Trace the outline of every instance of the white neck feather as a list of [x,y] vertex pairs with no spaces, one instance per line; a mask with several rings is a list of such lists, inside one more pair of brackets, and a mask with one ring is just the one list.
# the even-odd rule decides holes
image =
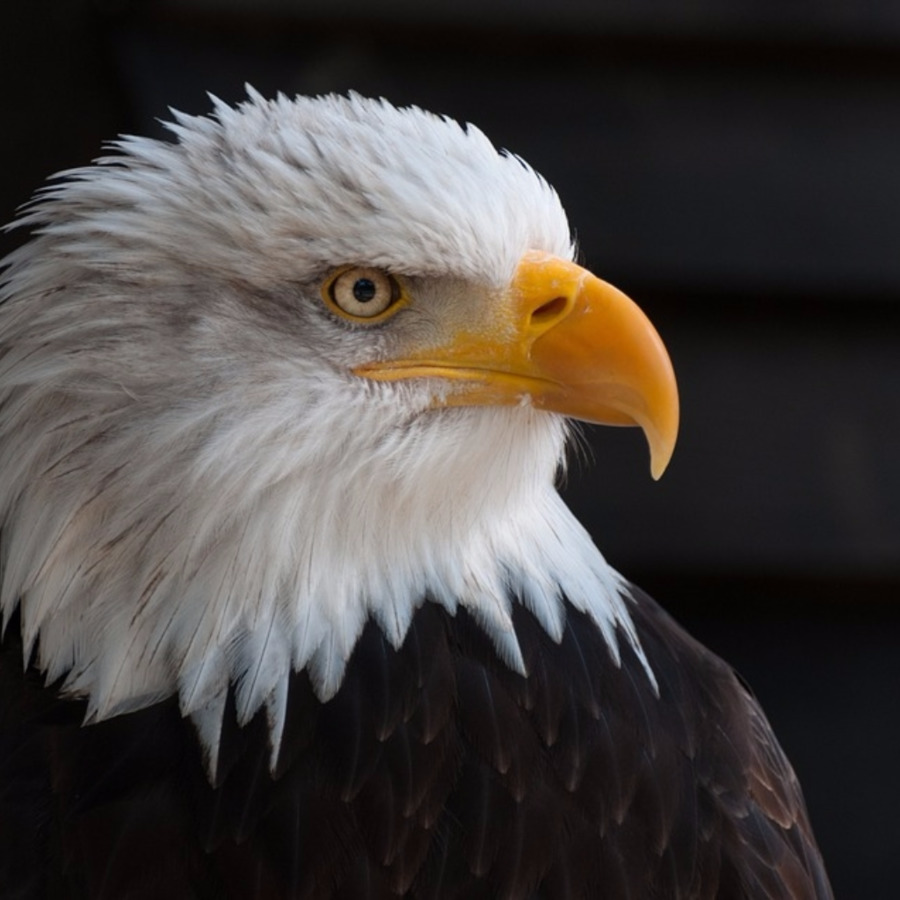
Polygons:
[[[318,439],[311,442],[308,417],[290,422],[290,392],[266,398],[258,414],[238,419],[177,421],[177,412],[156,428],[103,436],[110,442],[98,455],[107,463],[86,474],[77,452],[61,454],[78,476],[53,470],[17,496],[1,498],[16,514],[5,526],[3,609],[8,616],[19,597],[25,644],[39,643],[38,664],[52,681],[65,675],[65,690],[89,699],[89,718],[104,718],[146,705],[178,691],[182,712],[194,716],[213,760],[227,692],[234,684],[238,719],[246,723],[265,703],[276,749],[284,720],[288,673],[306,668],[320,699],[327,700],[341,684],[344,667],[368,617],[374,617],[393,645],[400,647],[414,612],[427,597],[453,611],[458,604],[472,611],[511,668],[525,670],[512,626],[510,603],[518,597],[556,640],[563,634],[563,596],[594,619],[617,656],[617,628],[640,654],[621,591],[622,585],[552,486],[564,432],[560,419],[528,410],[459,410],[428,414],[374,443],[388,399],[361,388],[350,416],[351,431],[313,411]],[[175,435],[193,430],[203,449],[188,458]],[[30,452],[4,435],[6,446],[23,465]],[[127,471],[113,461],[129,459]]]

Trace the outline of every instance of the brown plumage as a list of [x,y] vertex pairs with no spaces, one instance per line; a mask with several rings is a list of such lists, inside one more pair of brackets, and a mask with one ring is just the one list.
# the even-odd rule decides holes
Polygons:
[[304,673],[292,678],[288,721],[276,772],[270,775],[264,715],[240,730],[227,715],[216,786],[208,785],[193,735],[172,701],[83,729],[83,704],[56,701],[32,674],[22,698],[18,648],[8,641],[2,655],[0,779],[0,880],[17,897],[311,898],[666,898],[676,900],[822,900],[831,896],[795,777],[755,700],[727,666],[691,639],[646,596],[638,594],[633,617],[660,681],[656,698],[629,650],[617,668],[592,622],[570,608],[564,638],[557,646],[525,610],[516,612],[516,629],[531,674],[523,678],[501,663],[483,632],[464,611],[454,618],[432,603],[421,607],[399,652],[371,622],[357,645],[339,693],[325,705],[317,700]]

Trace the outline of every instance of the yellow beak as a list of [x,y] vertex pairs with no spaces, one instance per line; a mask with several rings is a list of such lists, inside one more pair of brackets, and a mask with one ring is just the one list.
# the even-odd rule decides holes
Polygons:
[[525,405],[600,424],[641,426],[650,445],[652,477],[660,478],[670,460],[678,433],[679,405],[674,371],[663,343],[647,317],[627,296],[574,263],[535,251],[524,254],[509,289],[503,294],[495,316],[486,324],[461,324],[445,342],[397,360],[381,361],[356,368],[356,374],[382,381],[425,377],[445,380],[435,397],[436,406]]

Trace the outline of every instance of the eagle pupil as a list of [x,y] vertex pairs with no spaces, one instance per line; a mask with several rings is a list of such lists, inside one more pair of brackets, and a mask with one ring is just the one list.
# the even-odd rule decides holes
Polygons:
[[360,278],[353,284],[353,295],[356,301],[362,303],[367,303],[374,299],[377,291],[376,285],[371,279],[365,278]]

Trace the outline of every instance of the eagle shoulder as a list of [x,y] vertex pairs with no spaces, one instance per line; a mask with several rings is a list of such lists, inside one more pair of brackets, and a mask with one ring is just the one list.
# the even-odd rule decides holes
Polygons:
[[[265,713],[238,728],[233,695],[226,711],[215,785],[209,784],[190,721],[181,718],[175,700],[83,727],[84,702],[60,699],[29,672],[24,700],[3,689],[0,819],[0,876],[27,898],[54,890],[75,897],[153,896],[218,897],[635,897],[826,900],[830,894],[796,779],[754,698],[725,664],[694,641],[646,596],[635,590],[631,616],[656,678],[659,693],[628,643],[617,662],[591,618],[569,606],[562,640],[554,642],[528,611],[516,603],[513,620],[528,674],[510,670],[472,614],[425,603],[415,614],[404,644],[396,651],[373,621],[364,628],[337,695],[323,704],[304,671],[292,676],[280,754],[273,773]],[[11,629],[2,652],[2,678],[22,685],[21,658]]]

